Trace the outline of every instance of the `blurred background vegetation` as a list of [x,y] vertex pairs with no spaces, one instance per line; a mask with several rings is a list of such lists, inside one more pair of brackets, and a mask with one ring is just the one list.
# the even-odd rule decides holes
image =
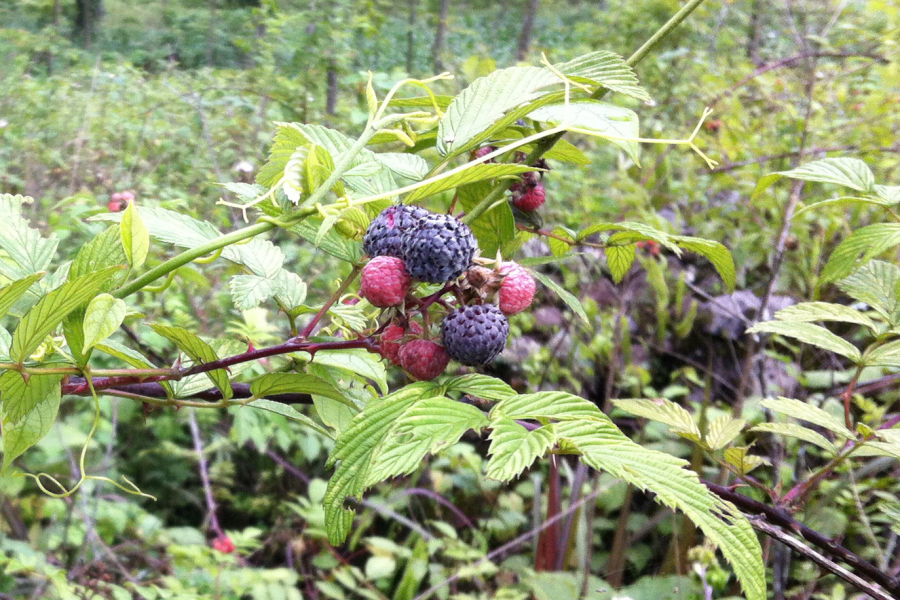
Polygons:
[[[649,245],[621,286],[612,285],[601,252],[580,251],[546,272],[582,300],[592,324],[581,323],[554,294],[543,294],[535,310],[512,319],[514,342],[493,370],[520,390],[563,389],[580,393],[608,411],[611,398],[664,396],[693,409],[701,404],[759,422],[761,394],[804,396],[837,410],[831,390],[843,377],[823,354],[781,347],[763,353],[740,335],[770,288],[776,301],[841,298],[832,286],[816,291],[817,271],[842,234],[877,217],[871,208],[836,208],[802,214],[783,241],[784,263],[772,269],[788,192],[819,201],[829,190],[785,186],[751,204],[748,198],[760,175],[826,156],[855,156],[867,161],[880,183],[897,182],[900,124],[900,6],[892,0],[729,0],[705,3],[637,71],[655,101],[631,105],[641,116],[644,137],[679,138],[690,132],[705,105],[714,109],[699,142],[721,164],[710,172],[696,157],[666,146],[644,146],[641,169],[612,146],[571,138],[591,159],[590,166],[552,165],[543,217],[546,226],[579,229],[593,221],[628,220],[724,242],[735,254],[740,292],[727,296],[710,265],[696,258],[668,256]],[[437,595],[458,598],[722,598],[735,595],[734,580],[712,551],[695,543],[692,529],[640,492],[559,459],[560,494],[548,496],[548,471],[535,468],[515,486],[502,486],[481,476],[485,444],[473,436],[422,467],[413,477],[382,486],[365,501],[359,528],[346,548],[331,548],[321,530],[328,440],[278,416],[235,410],[229,413],[149,412],[132,403],[107,399],[103,424],[89,451],[97,473],[126,475],[159,501],[125,498],[105,486],[88,484],[71,500],[50,499],[22,478],[0,477],[0,598],[358,598],[407,600],[457,574]],[[240,214],[214,204],[227,193],[217,182],[251,181],[266,155],[276,121],[321,122],[355,134],[366,120],[364,86],[370,70],[380,95],[400,79],[448,70],[457,77],[442,90],[451,94],[495,68],[538,61],[542,51],[556,62],[596,49],[629,55],[681,6],[677,0],[404,0],[400,2],[345,0],[14,0],[0,3],[0,191],[33,196],[32,224],[56,232],[71,255],[103,226],[84,219],[105,210],[114,193],[132,192],[138,203],[183,211],[228,229],[239,226]],[[288,325],[267,309],[236,311],[223,284],[237,267],[217,264],[184,266],[149,318],[188,327],[203,335],[270,343],[285,336]],[[852,488],[823,486],[829,508],[812,501],[805,519],[872,560],[897,546],[880,503],[899,492],[896,465],[858,477]],[[19,463],[25,470],[69,476],[93,415],[89,401],[64,401],[60,424]],[[832,577],[820,578],[815,566],[771,548],[774,597],[843,599],[853,593]],[[281,233],[274,238],[314,295],[328,297],[342,274],[336,260]],[[503,544],[539,525],[543,517],[589,492],[598,494],[557,536],[553,552],[537,561],[534,539],[504,551]],[[616,422],[644,443],[690,458],[690,448],[658,426],[623,417]],[[796,448],[766,476],[773,486],[821,460],[814,448]],[[134,336],[161,358],[172,357],[163,339],[141,326]],[[746,440],[762,457],[782,456],[783,450],[763,435]],[[553,250],[535,238],[523,250],[533,257]],[[877,547],[868,535],[874,525],[891,546]],[[887,387],[878,390],[888,407],[900,397]],[[221,544],[226,534],[238,551]]]

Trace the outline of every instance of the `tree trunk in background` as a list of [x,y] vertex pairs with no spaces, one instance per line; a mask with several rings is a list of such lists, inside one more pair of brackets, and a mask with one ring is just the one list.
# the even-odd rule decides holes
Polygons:
[[327,86],[326,113],[329,115],[335,115],[338,95],[338,80],[337,71],[335,66],[332,62],[327,72]]
[[412,74],[415,55],[415,32],[416,10],[418,0],[409,0],[408,4],[409,10],[407,43],[406,62],[406,66],[407,74]]
[[209,24],[207,40],[206,57],[207,66],[212,67],[214,63],[215,45],[215,25],[217,13],[217,0],[209,0]]
[[531,43],[534,23],[538,9],[539,0],[529,0],[528,6],[525,13],[517,52],[517,60],[522,61],[526,59]]
[[753,0],[751,7],[751,11],[748,31],[747,56],[751,61],[758,66],[763,62],[759,55],[759,51],[762,40],[762,20],[763,0]]
[[450,0],[441,0],[439,7],[439,12],[435,40],[432,48],[432,52],[434,65],[434,72],[439,73],[444,71],[444,65],[441,56],[445,39]]
[[75,29],[76,36],[81,39],[85,47],[89,47],[94,41],[99,30],[99,23],[104,13],[103,0],[76,0]]

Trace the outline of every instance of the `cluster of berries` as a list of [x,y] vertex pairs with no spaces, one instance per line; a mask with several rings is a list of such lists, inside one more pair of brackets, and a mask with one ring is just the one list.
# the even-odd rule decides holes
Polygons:
[[[470,227],[451,215],[434,213],[417,206],[393,205],[384,210],[371,222],[364,239],[364,249],[371,259],[362,270],[360,295],[378,308],[392,309],[389,324],[380,331],[380,347],[382,355],[417,379],[432,380],[443,372],[452,358],[468,366],[487,365],[504,350],[509,332],[507,316],[520,312],[530,305],[535,292],[535,281],[523,267],[511,262],[500,263],[494,270],[472,264],[479,249]],[[433,315],[428,311],[434,305],[439,308],[441,344],[430,339],[429,330]],[[423,298],[414,295],[414,281],[444,285],[439,291]],[[422,316],[422,325],[411,318],[416,312]],[[446,294],[453,294],[453,304],[444,300]]]
[[[539,209],[544,203],[546,199],[546,191],[542,182],[545,171],[549,170],[549,164],[542,158],[535,163],[535,167],[545,170],[537,172],[526,172],[522,174],[522,180],[511,185],[509,189],[511,193],[511,203],[518,209],[524,212],[533,212]],[[480,158],[496,150],[495,146],[485,146],[475,151],[474,158]],[[524,152],[515,152],[515,162],[520,163],[527,157]],[[494,162],[492,158],[486,162]]]

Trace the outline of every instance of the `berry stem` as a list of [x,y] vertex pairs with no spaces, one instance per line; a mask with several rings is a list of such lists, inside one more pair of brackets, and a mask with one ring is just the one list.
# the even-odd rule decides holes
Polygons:
[[310,322],[300,333],[295,339],[305,340],[310,336],[318,323],[327,312],[346,290],[355,279],[360,272],[360,268],[355,266],[354,267],[338,288],[319,310]]

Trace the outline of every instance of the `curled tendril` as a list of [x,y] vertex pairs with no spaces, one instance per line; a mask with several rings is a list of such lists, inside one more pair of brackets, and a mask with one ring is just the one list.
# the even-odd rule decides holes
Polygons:
[[[64,498],[69,497],[79,490],[85,481],[92,480],[109,483],[126,493],[149,498],[155,501],[156,497],[141,491],[139,487],[126,477],[121,476],[127,486],[119,483],[107,477],[87,474],[85,465],[87,451],[99,425],[101,417],[101,410],[98,396],[93,384],[90,372],[86,369],[84,374],[92,395],[94,402],[95,411],[92,425],[81,451],[78,464],[79,472],[79,478],[71,488],[67,490],[64,485],[52,476],[46,473],[31,474],[27,473],[17,474],[32,479],[43,493],[55,498]],[[54,492],[48,489],[42,482],[42,478],[45,478],[59,488],[60,492]]]

